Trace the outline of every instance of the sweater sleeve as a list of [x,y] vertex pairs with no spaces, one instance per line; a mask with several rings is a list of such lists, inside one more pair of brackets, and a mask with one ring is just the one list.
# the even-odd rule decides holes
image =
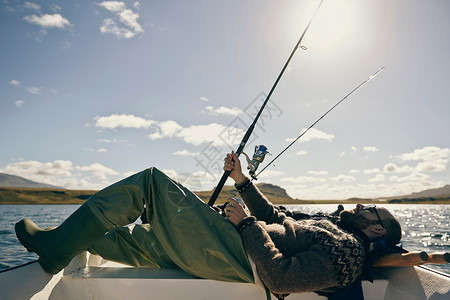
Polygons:
[[274,206],[251,181],[247,178],[245,181],[235,186],[243,200],[247,206],[253,216],[254,216],[259,220],[263,221],[269,224],[272,223],[282,223],[286,218],[285,214],[277,210]]
[[256,264],[258,272],[263,282],[272,292],[279,293],[290,293],[307,292],[321,290],[331,286],[337,285],[337,278],[331,262],[324,256],[313,249],[303,252],[298,253],[290,257],[286,256],[278,250],[269,235],[261,224],[255,221],[248,224],[241,231],[242,240],[246,249]]

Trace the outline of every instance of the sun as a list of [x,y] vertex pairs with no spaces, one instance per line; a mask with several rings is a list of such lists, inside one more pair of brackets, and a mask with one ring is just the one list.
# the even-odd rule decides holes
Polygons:
[[[354,25],[354,9],[348,1],[336,0],[328,0],[323,3],[315,16],[313,21],[310,26],[308,34],[303,46],[309,48],[313,48],[318,51],[326,52],[335,47],[339,47],[342,42],[347,38],[350,31]],[[306,11],[304,15],[312,16],[317,6],[316,4]]]

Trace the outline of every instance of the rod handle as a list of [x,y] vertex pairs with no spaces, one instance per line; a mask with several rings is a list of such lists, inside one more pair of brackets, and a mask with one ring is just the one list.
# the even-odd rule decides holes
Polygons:
[[208,203],[209,206],[213,206],[225,183],[231,172],[232,171],[224,171],[224,172],[212,195]]
[[374,267],[394,267],[411,266],[415,266],[427,263],[429,259],[429,255],[423,251],[421,252],[397,253],[390,254],[384,255],[377,259],[372,265]]
[[427,263],[434,264],[443,264],[450,263],[450,253],[444,252],[435,252],[437,253],[433,253],[429,254],[429,259],[427,262]]

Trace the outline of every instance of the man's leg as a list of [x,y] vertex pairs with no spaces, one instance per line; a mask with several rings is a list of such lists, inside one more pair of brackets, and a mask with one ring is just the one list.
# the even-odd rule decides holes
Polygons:
[[149,224],[136,224],[130,227],[115,227],[95,242],[88,250],[92,254],[100,255],[104,259],[132,266],[137,267],[162,268],[166,268],[179,269],[166,254],[151,228]]
[[187,189],[172,180],[154,167],[138,173],[108,187],[95,194],[60,226],[54,230],[44,231],[40,229],[29,220],[20,221],[16,226],[16,233],[22,244],[39,255],[41,264],[47,272],[54,273],[65,267],[76,254],[91,247],[95,241],[101,238],[107,230],[134,222],[144,212],[144,205],[147,205],[147,218],[152,229],[149,241],[156,240],[173,263],[187,272],[200,277],[222,280],[253,282],[252,271],[239,235],[231,224]]
[[86,249],[106,232],[107,230],[93,214],[87,205],[83,204],[58,227],[51,230],[42,230],[30,220],[26,219],[22,220],[15,225],[16,234],[21,244],[31,252],[36,252],[39,256],[39,263],[47,273],[56,274],[69,264],[69,263],[74,256]]
[[17,223],[15,227],[17,238],[30,252],[36,252],[39,256],[39,262],[47,273],[56,274],[69,264],[72,258],[79,253],[86,250],[109,230],[116,226],[122,226],[135,221],[138,216],[144,211],[143,193],[143,184],[145,171],[129,177],[106,188],[93,195],[58,227],[51,230],[43,230],[34,224],[31,220],[25,219]]

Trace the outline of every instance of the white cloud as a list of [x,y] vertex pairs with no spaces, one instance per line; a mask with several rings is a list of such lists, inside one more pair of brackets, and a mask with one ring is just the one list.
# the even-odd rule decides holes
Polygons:
[[63,9],[59,6],[55,4],[51,4],[50,9],[54,12],[58,12],[62,10]]
[[114,20],[110,19],[104,19],[103,24],[100,28],[101,33],[109,33],[114,35],[119,38],[129,39],[135,36],[135,33],[128,29],[127,28],[119,27]]
[[377,174],[375,177],[368,180],[369,183],[374,183],[385,182],[386,180],[386,176],[383,174]]
[[104,143],[116,143],[120,144],[125,143],[128,141],[126,140],[120,139],[122,140],[114,139],[99,139],[96,141]]
[[[399,159],[401,163],[392,161],[387,163],[381,168],[363,169],[364,170],[352,169],[347,173],[355,176],[341,175],[329,178],[322,178],[302,176],[297,178],[284,178],[280,180],[283,186],[291,196],[301,199],[346,199],[354,197],[365,198],[391,197],[395,196],[399,197],[413,193],[444,186],[446,183],[429,175],[430,172],[441,172],[447,170],[447,165],[450,159],[450,149],[431,146],[427,146],[413,151],[396,156],[391,156],[390,159]],[[373,175],[365,182],[354,174],[369,174]],[[308,172],[309,175],[317,175],[320,173]],[[367,152],[370,148],[364,147],[363,150]],[[352,147],[352,151],[357,151],[357,147]]]
[[434,161],[434,162],[438,161],[443,160],[447,162],[450,156],[450,149],[448,148],[441,148],[434,146],[428,146],[421,149],[417,149],[410,153],[407,153],[400,155],[400,159],[404,161],[414,160],[414,161],[418,160],[427,161]]
[[43,87],[28,87],[26,88],[29,93],[36,94],[40,94],[41,91]]
[[426,180],[427,180],[431,177],[428,175],[417,172],[414,172],[404,177],[393,176],[389,177],[389,181],[394,182],[418,182]]
[[301,151],[296,152],[296,155],[300,156],[304,155],[308,155],[308,152],[303,150],[299,150]]
[[419,163],[415,168],[416,171],[421,172],[438,172],[445,171],[446,169],[447,160],[440,160],[436,161],[428,161]]
[[215,123],[203,125],[193,125],[185,128],[173,121],[166,121],[162,122],[156,122],[154,127],[156,131],[148,136],[152,140],[175,137],[180,139],[189,144],[198,145],[212,142],[214,146],[218,146],[232,144],[231,138],[242,137],[244,133],[243,131],[237,128],[233,129],[233,136],[222,135],[229,137],[231,140],[224,140],[219,137],[219,133],[224,132],[228,129],[228,127]]
[[41,8],[41,6],[35,3],[27,2],[24,3],[24,8],[32,9],[37,10],[39,11]]
[[[278,177],[284,174],[284,172],[276,170],[274,170],[269,168],[264,171],[264,172],[259,175],[258,174],[258,179],[265,180],[263,179],[272,180],[276,177]],[[262,170],[262,168],[259,168],[259,170]],[[258,173],[258,172],[259,171],[255,172]]]
[[409,173],[413,171],[415,169],[411,167],[406,165],[402,167],[399,167],[393,163],[388,163],[383,167],[383,171],[389,173]]
[[96,122],[95,126],[97,127],[109,129],[122,128],[148,128],[156,122],[151,120],[147,120],[140,117],[137,117],[133,115],[121,114],[120,115],[116,114],[112,114],[112,115],[104,117],[98,116],[94,118]]
[[[138,21],[140,15],[131,10],[126,8],[126,4],[124,2],[114,1],[105,1],[98,4],[100,6],[115,14],[115,19],[107,18],[103,20],[103,24],[100,28],[101,33],[109,33],[114,35],[118,38],[122,38],[127,39],[131,38],[140,33],[144,32],[144,31]],[[135,8],[139,8],[139,1],[134,3]]]
[[98,5],[103,7],[108,10],[115,13],[120,12],[126,9],[126,6],[124,2],[112,1],[105,1],[98,4]]
[[371,146],[365,146],[363,149],[364,151],[369,152],[376,152],[379,150],[375,147]]
[[393,163],[389,163],[385,165],[383,169],[386,172],[394,172],[396,171],[398,167]]
[[380,169],[376,168],[372,168],[374,169],[367,169],[363,170],[363,173],[366,174],[370,174],[379,173],[380,171]]
[[44,28],[56,28],[65,29],[67,25],[68,27],[73,26],[67,19],[63,17],[59,14],[42,14],[44,15],[36,16],[37,15],[26,16],[22,19],[28,22],[33,24],[38,25]]
[[[328,134],[324,132],[314,128],[311,128],[308,132],[299,139],[299,142],[306,142],[315,139],[322,139],[330,141],[334,139],[335,136],[332,134]],[[287,142],[291,142],[295,140],[295,138],[287,138],[286,140]],[[301,130],[301,134],[302,134],[308,129],[304,128]]]
[[169,177],[173,179],[176,179],[178,174],[176,170],[172,169],[165,169],[160,171],[162,172],[168,176]]
[[200,101],[201,100],[205,102],[210,102],[208,101],[210,100],[205,97],[200,97]]
[[435,182],[425,179],[421,181],[410,181],[389,183],[385,180],[383,183],[381,174],[377,174],[377,176],[370,182],[366,184],[337,184],[339,183],[333,184],[326,183],[315,185],[301,185],[303,184],[283,186],[287,191],[289,195],[299,199],[331,199],[335,200],[353,198],[351,197],[368,198],[372,198],[398,196],[407,195],[412,193],[434,188],[442,187],[445,183],[441,182]]
[[322,178],[313,177],[309,176],[300,176],[300,177],[293,178],[295,177],[287,177],[280,180],[284,182],[299,183],[311,183],[326,182],[326,179]]
[[17,100],[15,103],[15,104],[18,108],[22,108],[24,106],[25,102],[26,101],[21,100]]
[[180,133],[183,129],[183,127],[174,121],[170,120],[166,121],[160,122],[155,123],[158,128],[157,132],[153,133],[154,134],[149,135],[149,138],[153,140],[169,137],[169,138]]
[[137,129],[142,128],[146,129],[153,128],[154,132],[148,135],[148,139],[155,140],[166,138],[178,138],[189,144],[198,145],[212,142],[214,146],[218,146],[234,144],[236,140],[240,139],[244,134],[244,130],[235,127],[231,128],[220,124],[214,123],[202,125],[192,125],[188,127],[184,127],[172,120],[160,121],[149,120],[132,115],[122,114],[121,115],[113,114],[113,115],[101,117],[97,116],[94,118],[96,122],[94,126],[105,129],[128,128],[133,128]]
[[196,156],[200,154],[197,152],[191,152],[185,149],[183,150],[177,151],[173,153],[174,155],[181,156]]
[[239,108],[235,107],[229,108],[222,106],[218,108],[214,109],[212,106],[209,106],[205,107],[205,109],[210,112],[214,115],[227,115],[236,116],[242,113],[242,112]]
[[440,181],[435,181],[424,178],[423,180],[413,181],[400,182],[396,182],[390,186],[386,190],[388,196],[399,196],[408,195],[414,192],[420,192],[424,190],[438,188],[444,186],[444,183]]
[[[195,125],[185,128],[178,133],[177,136],[184,140],[187,143],[195,145],[199,145],[204,143],[213,142],[213,144],[217,146],[222,145],[232,144],[232,141],[225,141],[220,138],[217,134],[227,130],[227,127],[216,123],[204,125]],[[244,135],[243,131],[237,128],[240,138]]]
[[338,182],[355,182],[356,180],[356,178],[352,176],[346,175],[340,174],[342,175],[340,175],[330,178],[330,180]]
[[92,148],[85,148],[82,150],[90,152],[95,152],[102,153],[107,152],[107,149],[105,148],[94,149]]
[[437,172],[446,171],[450,156],[450,148],[441,148],[433,146],[428,146],[420,149],[417,149],[412,152],[399,155],[400,160],[405,161],[421,161],[414,167],[406,166],[398,167],[394,164],[390,163],[384,166],[384,171],[388,172],[399,173],[424,172]]
[[63,160],[56,160],[53,162],[25,161],[20,161],[8,164],[1,172],[26,178],[33,181],[50,184],[63,187],[67,187],[66,182],[67,179],[73,177],[72,171],[74,170],[72,162]]
[[119,173],[113,170],[98,163],[94,163],[89,166],[79,166],[75,169],[80,170],[86,172],[91,173],[93,178],[98,179],[107,179],[107,176],[112,175],[119,175]]
[[16,86],[20,86],[20,81],[16,80],[11,80],[10,85]]
[[309,171],[308,170],[307,174],[318,176],[319,175],[327,175],[328,173],[328,171],[311,171],[313,170]]
[[143,32],[143,30],[141,26],[138,22],[139,15],[135,13],[131,10],[129,9],[125,9],[119,13],[120,21],[124,24],[131,28],[135,33]]

